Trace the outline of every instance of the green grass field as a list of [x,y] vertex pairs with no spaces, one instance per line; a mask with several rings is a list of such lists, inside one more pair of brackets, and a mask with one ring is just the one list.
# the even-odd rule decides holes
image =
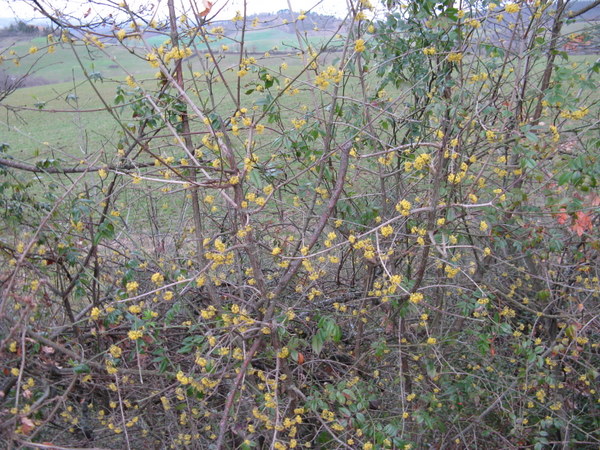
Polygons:
[[[0,67],[15,76],[23,76],[33,64],[32,76],[48,84],[18,89],[3,103],[10,108],[0,119],[2,129],[2,141],[8,143],[14,157],[24,161],[37,161],[42,158],[56,158],[77,161],[102,150],[110,157],[113,153],[120,129],[116,120],[105,110],[99,95],[112,107],[118,86],[125,86],[125,76],[128,72],[143,86],[153,89],[157,86],[156,71],[142,58],[146,51],[140,47],[138,54],[133,54],[121,45],[113,45],[102,50],[81,45],[76,46],[77,56],[69,44],[57,44],[55,53],[46,54],[46,38],[39,37],[29,40],[1,39],[0,44],[15,51],[19,55],[24,55],[19,66],[7,61]],[[275,53],[261,59],[258,63],[277,73],[283,60],[290,66],[278,79],[281,84],[286,77],[294,77],[303,67],[293,47],[299,47],[296,36],[277,29],[250,30],[247,34],[245,47],[248,51],[289,50],[289,53]],[[297,96],[284,99],[282,114],[284,121],[299,115],[301,105],[312,105],[311,94],[301,91]],[[217,53],[228,84],[236,94],[238,55]],[[222,83],[215,83],[212,88],[220,110],[230,115],[233,103]],[[191,72],[202,72],[208,68],[202,49],[198,47],[200,53],[185,60],[187,74],[191,77]],[[244,92],[255,87],[257,76],[250,74],[242,79],[240,88],[242,104],[245,98]],[[572,55],[569,60],[575,64],[595,62],[596,56]],[[145,43],[152,46],[160,45],[164,40],[164,36],[153,36]],[[214,43],[215,50],[220,49],[221,43],[233,46],[233,39],[226,37]],[[198,95],[199,100],[206,99],[207,93],[200,77],[198,86],[201,91]],[[84,70],[96,77],[92,85],[84,75]],[[28,50],[34,46],[40,50],[34,54],[28,54]],[[316,44],[321,38],[313,36],[308,40]],[[335,55],[323,56],[331,62]],[[128,110],[123,117],[130,118],[132,113]],[[249,108],[253,104],[243,104]],[[260,141],[266,138],[257,136]]]
[[[158,82],[155,77],[157,69],[150,66],[140,55],[145,55],[145,49],[137,48],[138,55],[134,55],[121,45],[113,45],[102,50],[79,45],[74,48],[66,44],[57,44],[54,53],[48,54],[46,39],[40,37],[27,41],[3,40],[2,45],[8,46],[22,57],[19,66],[7,60],[1,67],[11,75],[22,76],[29,71],[35,82],[43,85],[17,89],[4,103],[11,109],[0,121],[3,128],[3,142],[8,143],[14,156],[26,161],[42,157],[63,158],[71,157],[76,160],[104,148],[111,155],[108,143],[116,141],[115,133],[119,132],[117,121],[104,108],[99,95],[112,107],[118,86],[124,86],[126,74],[131,74],[141,86],[155,89]],[[296,49],[299,45],[296,36],[279,30],[250,30],[246,36],[246,51],[267,51],[279,46],[279,51],[270,56],[256,55],[260,65],[267,67],[275,73],[280,71],[280,64],[285,61],[289,68],[279,77],[279,86],[283,86],[286,77],[294,77],[302,68],[302,62],[294,48],[285,47],[293,44]],[[223,72],[235,95],[239,55],[218,51],[222,43],[232,43],[232,39],[224,38],[213,45]],[[222,82],[211,87],[219,109],[230,114],[233,103]],[[210,69],[199,46],[199,54],[189,58],[184,62],[187,76]],[[293,117],[299,105],[311,100],[302,93],[286,102],[290,109],[282,115]],[[241,80],[241,98],[244,103],[245,92],[256,86],[257,76],[250,74]],[[149,39],[148,45],[159,45],[165,39],[159,35]],[[31,46],[40,49],[34,54],[27,54]],[[198,86],[200,90],[206,89],[199,77]],[[84,74],[84,70],[95,80],[90,82]],[[198,97],[206,97],[208,92],[202,91]],[[329,61],[333,55],[326,55]],[[60,124],[55,123],[59,116]]]
[[[245,51],[251,52],[286,51],[295,51],[298,47],[297,35],[289,33],[277,28],[265,29],[256,29],[248,28],[245,34]],[[239,42],[242,36],[241,32],[224,36],[219,40],[211,44],[214,49],[218,49],[222,45],[229,46],[231,51],[239,49]],[[323,43],[327,41],[325,37],[314,35],[303,37],[303,42],[317,48]],[[144,40],[151,46],[157,47],[163,44],[168,37],[156,35],[148,38]],[[194,43],[199,50],[204,51],[207,47],[201,39],[197,38]]]
[[[44,80],[47,84],[17,89],[3,103],[10,109],[0,119],[2,142],[9,144],[8,154],[16,160],[33,164],[46,160],[59,160],[62,167],[75,167],[82,161],[91,162],[100,156],[99,164],[109,163],[116,153],[116,146],[123,133],[118,121],[106,110],[100,96],[111,107],[115,106],[114,101],[119,85],[132,92],[125,82],[124,66],[140,85],[154,91],[159,83],[155,77],[156,69],[140,58],[132,55],[120,46],[107,47],[112,59],[97,49],[90,53],[82,45],[77,48],[79,57],[87,73],[101,74],[92,81],[87,79],[72,49],[66,45],[57,45],[55,53],[45,54],[43,38],[19,42],[13,48],[19,54],[26,54],[31,46],[40,48],[38,53],[24,57],[18,67],[7,61],[2,67],[17,75],[23,75],[38,56],[42,56],[33,76]],[[259,63],[277,72],[285,60],[289,68],[278,78],[282,86],[286,76],[293,77],[302,69],[302,62],[292,51],[290,56],[278,54],[262,58]],[[221,54],[220,64],[227,80],[235,96],[239,55]],[[226,116],[234,113],[233,102],[222,83],[211,86],[218,110]],[[299,114],[299,106],[310,101],[307,93],[303,92],[293,97],[283,97],[288,109],[281,112],[283,120],[288,122]],[[182,208],[182,197],[158,192],[162,184],[156,183],[156,196],[165,198],[163,216],[166,220]],[[185,60],[186,77],[192,78],[192,73],[206,70],[204,52]],[[257,78],[255,74],[249,74],[240,81],[241,102],[250,109],[253,105],[244,92],[256,86]],[[69,183],[66,177],[38,175],[33,181],[35,192],[43,193],[48,182]],[[146,221],[145,201],[132,201],[128,207],[130,220]],[[155,142],[168,154],[185,156],[182,150],[173,145],[172,139],[168,136]],[[274,138],[267,133],[255,137],[261,153],[274,151],[271,147],[263,147]],[[209,97],[202,77],[197,77],[200,92],[189,92],[200,103]],[[267,50],[266,43],[270,38],[267,33],[255,32],[253,42],[258,42],[255,47]],[[131,109],[126,107],[114,110],[124,118],[124,123],[133,123]],[[85,177],[92,185],[98,182],[97,173]],[[124,193],[122,198],[136,197],[135,189]],[[186,85],[192,91],[192,83],[187,80]],[[238,147],[243,151],[243,143]]]
[[[17,76],[27,73],[33,65],[31,76],[47,83],[57,83],[75,80],[80,81],[83,77],[82,66],[89,73],[100,73],[107,78],[122,76],[122,67],[126,67],[136,73],[140,70],[148,71],[140,58],[130,53],[121,46],[113,46],[105,48],[105,52],[97,49],[80,45],[76,45],[77,54],[81,60],[80,64],[72,48],[68,45],[60,43],[55,46],[55,52],[51,54],[46,54],[47,43],[46,38],[38,37],[28,41],[17,41],[5,38],[0,42],[0,46],[9,47],[19,55],[27,55],[21,58],[18,67],[8,61],[3,66],[8,72]],[[29,48],[36,47],[40,50],[34,54],[28,54]]]

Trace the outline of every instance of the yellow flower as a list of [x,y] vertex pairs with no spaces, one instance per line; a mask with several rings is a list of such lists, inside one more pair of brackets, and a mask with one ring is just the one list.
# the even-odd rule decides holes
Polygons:
[[164,276],[160,273],[154,273],[151,278],[151,281],[156,284],[159,285],[161,285],[164,281]]
[[146,59],[150,64],[151,66],[156,68],[160,66],[160,61],[159,63],[158,57],[156,53],[147,53],[146,58]]
[[106,370],[109,375],[113,375],[117,373],[118,371],[118,369],[114,367],[114,363],[110,360],[105,360]]
[[321,414],[321,417],[326,420],[329,421],[333,421],[335,417],[335,415],[333,412],[326,409],[324,409]]
[[282,251],[280,247],[274,247],[271,252],[273,256],[275,256],[279,255]]
[[135,293],[137,290],[139,286],[139,284],[135,281],[131,281],[133,282],[128,282],[126,285],[126,289],[128,293]]
[[125,38],[127,33],[126,32],[124,29],[119,29],[121,30],[117,31],[116,35],[119,40],[120,41],[121,41]]
[[172,291],[167,291],[163,293],[163,298],[165,301],[169,301],[172,300],[173,296],[174,295]]
[[359,39],[355,41],[355,51],[358,52],[362,52],[366,50],[365,42],[363,39]]
[[[201,317],[205,319],[209,319],[213,318],[216,314],[216,309],[214,306],[210,305],[207,309],[203,310],[201,310]],[[213,345],[215,344],[210,344]]]
[[33,54],[37,53],[38,49],[36,46],[32,46],[32,48],[31,46],[28,52],[30,53],[28,54]]
[[435,55],[436,53],[436,49],[434,46],[430,46],[428,47],[427,47],[422,50],[423,54],[428,55]]
[[105,179],[107,177],[107,173],[106,170],[102,169],[101,168],[98,172],[98,174],[101,179]]
[[391,235],[393,232],[394,231],[392,226],[391,225],[387,225],[387,226],[382,227],[380,231],[383,237],[387,237]]
[[505,12],[510,14],[519,12],[520,11],[520,7],[518,4],[514,3],[507,3],[505,6]]
[[424,297],[422,293],[417,293],[416,291],[415,293],[411,293],[409,297],[409,301],[414,304],[416,304],[420,303],[423,299]]
[[120,358],[122,354],[122,349],[119,347],[115,345],[111,345],[110,349],[109,350],[110,353],[113,358]]
[[292,119],[291,121],[295,128],[298,129],[299,129],[306,124],[306,120],[302,119]]
[[589,108],[581,108],[577,110],[572,112],[564,111],[561,112],[560,117],[573,119],[574,120],[580,120],[584,118],[589,112]]
[[429,337],[427,340],[427,344],[431,345],[436,344],[437,340],[437,339],[433,337]]
[[92,309],[90,313],[90,318],[91,316],[92,320],[98,320],[100,316],[100,309],[96,307],[92,308]]
[[404,216],[408,216],[410,214],[410,210],[412,205],[408,200],[403,199],[395,207],[398,212]]
[[483,232],[487,231],[487,230],[489,226],[488,226],[487,222],[483,221],[481,221],[479,227],[479,229]]
[[187,378],[183,372],[184,371],[179,371],[176,376],[177,380],[182,384],[185,385],[189,384],[192,380],[188,377]]
[[447,59],[449,62],[453,62],[457,63],[462,61],[463,55],[461,52],[452,52],[448,54]]
[[135,88],[137,85],[133,77],[129,75],[128,75],[125,80],[128,86],[132,88]]
[[516,315],[516,311],[508,307],[504,307],[502,311],[500,312],[500,316],[504,316],[508,318],[514,318]]
[[143,336],[143,332],[139,330],[130,330],[128,333],[129,340],[130,339],[135,341]]

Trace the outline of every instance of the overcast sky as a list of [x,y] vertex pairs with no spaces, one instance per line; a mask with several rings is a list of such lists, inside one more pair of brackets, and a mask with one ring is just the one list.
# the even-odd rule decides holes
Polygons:
[[[106,14],[111,11],[111,7],[101,5],[118,4],[120,0],[91,2],[87,0],[40,0],[40,3],[49,8],[64,8],[73,15],[84,15],[91,6],[93,12],[100,14]],[[346,11],[346,0],[289,0],[294,11],[307,10],[319,3],[313,10],[321,14],[333,15],[343,17]],[[0,3],[5,3],[8,7],[0,10],[0,16],[7,17],[15,16],[24,19],[30,19],[41,15],[35,14],[30,2],[22,0],[0,0]],[[248,14],[263,12],[276,12],[283,9],[288,9],[288,0],[247,0],[247,8]],[[216,19],[228,19],[234,16],[237,10],[243,10],[243,0],[214,0],[212,11],[223,10]],[[132,9],[140,5],[155,4],[159,11],[166,11],[166,0],[127,0]],[[175,0],[179,10],[183,7],[188,9],[190,0]],[[203,0],[196,0],[197,8],[202,9]]]

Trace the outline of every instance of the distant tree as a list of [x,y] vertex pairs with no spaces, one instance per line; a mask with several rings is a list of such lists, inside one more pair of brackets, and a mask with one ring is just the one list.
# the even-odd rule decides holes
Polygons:
[[33,35],[46,35],[53,32],[52,27],[46,26],[38,26],[29,24],[22,20],[17,20],[9,26],[6,30],[10,33],[14,34]]

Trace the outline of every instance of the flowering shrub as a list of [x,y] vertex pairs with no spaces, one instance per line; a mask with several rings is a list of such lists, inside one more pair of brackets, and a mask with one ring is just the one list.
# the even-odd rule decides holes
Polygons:
[[[83,65],[88,86],[114,127],[102,137],[102,145],[81,155],[27,162],[5,143],[0,149],[2,221],[1,260],[0,349],[5,380],[0,388],[0,431],[4,440],[18,446],[53,445],[122,448],[395,448],[410,449],[437,443],[440,447],[541,448],[559,443],[598,446],[598,261],[598,119],[597,62],[572,62],[561,51],[563,22],[578,15],[546,2],[464,3],[459,11],[449,1],[388,2],[385,14],[374,15],[372,3],[360,0],[321,47],[299,36],[296,48],[255,57],[245,53],[246,28],[304,26],[312,17],[308,12],[265,25],[238,12],[228,25],[214,23],[212,3],[176,5],[170,0],[168,21],[120,3],[108,20],[115,32],[106,34],[92,15],[75,24],[62,15],[52,17],[61,31],[47,43],[4,58],[26,63],[60,45],[78,55],[125,50],[158,75],[153,79],[125,64],[108,97],[104,78]],[[240,53],[224,53],[235,44]]]

